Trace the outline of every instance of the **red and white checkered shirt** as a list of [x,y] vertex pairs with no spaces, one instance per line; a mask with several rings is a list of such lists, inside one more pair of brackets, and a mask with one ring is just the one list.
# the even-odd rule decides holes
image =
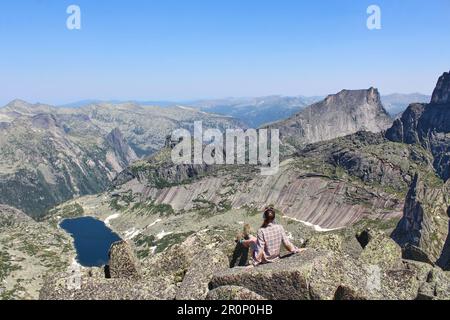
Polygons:
[[[257,249],[254,255],[254,264],[257,265],[258,264],[272,262],[280,258],[280,252],[282,243],[287,249],[292,250],[296,249],[289,240],[284,230],[283,226],[271,223],[266,227],[264,227],[259,230],[257,236]],[[263,252],[262,258],[258,259],[258,258],[261,257],[260,253]]]

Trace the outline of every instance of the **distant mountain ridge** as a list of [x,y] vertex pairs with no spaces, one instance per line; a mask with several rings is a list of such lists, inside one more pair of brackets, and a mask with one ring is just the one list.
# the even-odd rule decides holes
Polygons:
[[[79,108],[95,104],[109,104],[113,105],[128,104],[134,104],[144,106],[157,106],[165,108],[175,107],[180,105],[189,106],[205,112],[219,114],[233,117],[246,124],[247,127],[257,128],[265,124],[288,118],[306,107],[323,99],[323,96],[292,96],[270,95],[272,96],[252,97],[234,97],[218,99],[205,99],[180,101],[158,100],[129,100],[108,100],[92,99],[82,100],[71,103],[60,105],[60,107],[67,108]],[[412,103],[425,103],[430,101],[431,96],[418,93],[405,94],[395,93],[393,94],[385,95],[381,97],[382,103],[390,115],[394,117],[400,114]]]
[[257,128],[267,123],[287,118],[294,114],[303,108],[321,99],[321,97],[312,97],[298,96],[294,97],[278,96],[265,96],[267,97],[244,98],[235,98],[197,101],[191,103],[192,106],[204,111],[209,112],[232,116],[245,122],[250,127]]
[[63,108],[40,104],[31,104],[21,100],[15,100],[0,110],[0,198],[0,203],[15,207],[34,217],[40,217],[49,209],[60,203],[81,195],[98,193],[105,190],[116,176],[119,173],[139,157],[149,156],[164,146],[166,136],[176,129],[183,128],[193,130],[194,121],[203,120],[204,126],[224,129],[241,127],[241,123],[228,117],[204,113],[197,110],[177,107],[172,108],[144,107],[134,104],[111,105],[107,104],[90,105],[78,108]]
[[390,114],[390,115],[394,117],[402,113],[412,103],[427,103],[431,100],[431,96],[419,93],[405,94],[393,93],[395,94],[386,95],[382,96],[382,101],[385,108]]

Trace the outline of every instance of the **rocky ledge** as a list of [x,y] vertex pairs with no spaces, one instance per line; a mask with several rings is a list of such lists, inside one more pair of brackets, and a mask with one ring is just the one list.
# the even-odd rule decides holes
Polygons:
[[[254,268],[228,268],[227,249],[221,241],[206,232],[195,234],[182,243],[143,261],[138,266],[134,257],[130,255],[131,249],[126,242],[114,244],[109,267],[109,276],[114,274],[115,277],[107,278],[103,269],[85,269],[80,274],[80,288],[70,290],[67,285],[73,274],[58,274],[47,279],[40,295],[40,299],[170,299],[185,300],[190,299],[205,300],[262,300],[266,299],[289,300],[364,300],[395,299],[407,300],[418,299],[450,299],[450,275],[429,263],[402,259],[402,252],[399,246],[383,232],[368,230],[356,237],[361,245],[359,255],[348,255],[338,243],[345,243],[344,239],[339,235],[323,235],[320,240],[306,242],[307,248],[302,253],[282,258],[277,262]],[[334,244],[326,246],[330,240]]]

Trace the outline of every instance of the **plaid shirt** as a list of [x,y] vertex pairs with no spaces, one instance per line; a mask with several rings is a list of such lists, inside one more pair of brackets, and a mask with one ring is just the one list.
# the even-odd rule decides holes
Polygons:
[[[280,254],[281,244],[283,244],[287,249],[291,250],[296,249],[289,240],[284,230],[283,226],[272,223],[267,226],[268,227],[262,228],[258,231],[257,240],[257,249],[254,255],[254,264],[257,265],[258,264],[272,262],[280,258]],[[261,252],[265,253],[261,256]]]

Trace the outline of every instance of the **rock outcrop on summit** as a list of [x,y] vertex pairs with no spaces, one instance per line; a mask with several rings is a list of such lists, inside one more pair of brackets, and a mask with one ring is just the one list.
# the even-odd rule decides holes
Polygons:
[[450,102],[450,72],[445,72],[440,78],[433,93],[431,103],[436,104],[449,104]]
[[[141,279],[129,279],[127,271],[111,279],[105,278],[100,269],[84,270],[80,276],[81,287],[71,290],[67,288],[68,274],[55,275],[47,279],[40,293],[40,298],[46,300],[86,299],[90,300],[105,299],[171,299],[184,300],[188,299],[205,300],[263,300],[267,299],[284,300],[371,300],[386,299],[393,300],[432,299],[446,299],[450,293],[450,279],[447,274],[428,264],[401,259],[401,250],[386,234],[375,232],[365,248],[361,248],[360,257],[351,256],[344,252],[327,249],[308,248],[300,254],[284,257],[276,262],[251,269],[241,268],[228,269],[226,251],[230,243],[207,233],[201,233],[189,237],[182,243],[143,261],[143,274]],[[110,265],[116,264],[115,259],[132,261],[126,253],[123,257],[119,255],[111,255]],[[338,236],[344,244],[347,240],[341,236]],[[389,244],[389,251],[384,245]],[[129,248],[121,252],[129,252]]]
[[438,174],[445,180],[450,179],[450,101],[449,97],[450,93],[450,73],[445,73],[440,78],[435,89],[430,104],[411,104],[403,114],[401,118],[396,120],[391,128],[386,133],[386,137],[392,141],[410,144],[419,144],[432,153],[434,157],[434,166]]
[[381,100],[378,90],[374,88],[366,90],[344,90],[304,109],[289,119],[271,124],[269,127],[279,129],[283,141],[296,147],[300,147],[312,143],[329,140],[362,131],[368,131],[376,133],[388,129],[392,124],[392,119],[383,106]]

